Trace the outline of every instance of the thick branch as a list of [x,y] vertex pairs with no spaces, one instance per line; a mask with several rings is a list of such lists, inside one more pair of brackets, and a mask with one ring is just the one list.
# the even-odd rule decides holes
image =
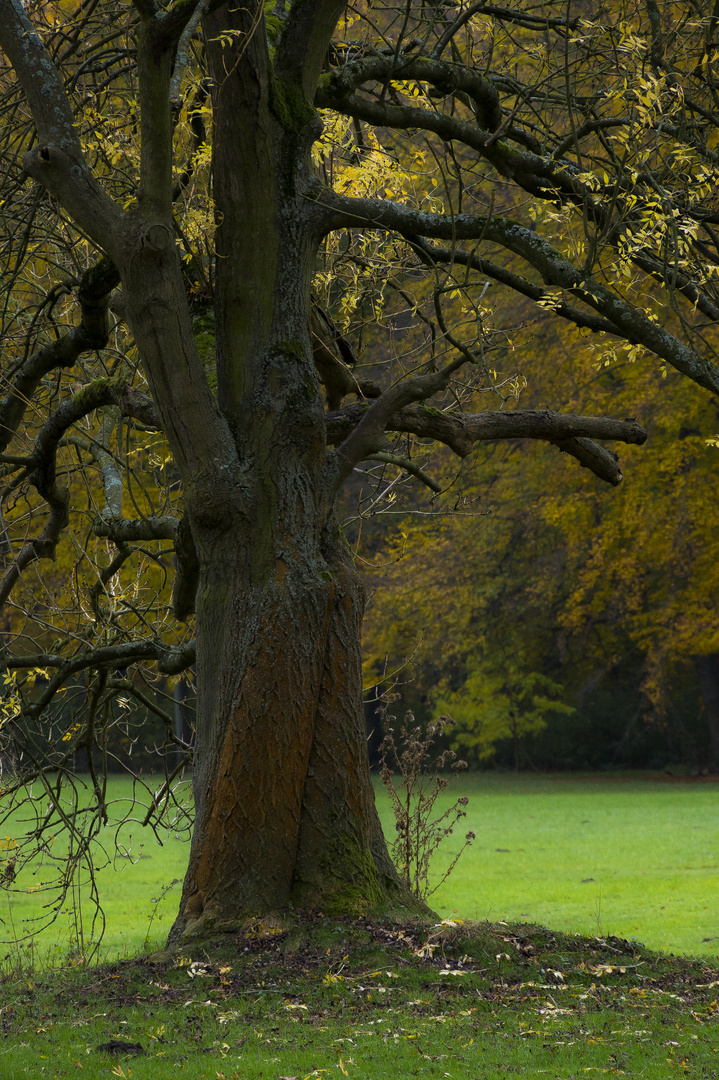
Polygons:
[[98,442],[77,436],[70,435],[60,441],[60,445],[72,445],[82,450],[90,456],[100,470],[105,498],[105,505],[101,513],[101,517],[110,519],[120,517],[122,513],[123,487],[121,474],[114,456]]
[[623,475],[619,467],[617,454],[586,438],[569,438],[571,439],[549,440],[562,451],[574,457],[582,467],[586,468],[593,472],[597,477],[614,486],[620,485]]
[[93,521],[93,531],[97,536],[110,539],[119,546],[132,542],[155,540],[170,540],[174,543],[177,566],[172,598],[173,614],[181,621],[185,621],[195,611],[195,599],[199,578],[199,564],[187,514],[180,519],[169,516],[158,516],[135,519],[96,517]]
[[274,67],[275,71],[281,78],[295,83],[302,88],[307,101],[311,103],[334,29],[345,6],[344,0],[295,0],[291,5],[285,26],[278,44]]
[[[495,132],[500,125],[502,116],[498,93],[493,84],[475,71],[437,59],[428,59],[408,57],[370,57],[345,66],[322,80],[316,103],[323,107],[337,107],[339,111],[346,112],[367,107],[389,118],[388,126],[414,127],[435,130],[434,124],[449,121],[450,126],[444,128],[448,135],[452,131],[461,131],[467,136],[473,125],[465,125],[455,129],[453,118],[427,110],[411,109],[415,122],[409,116],[401,117],[405,111],[402,107],[382,105],[363,99],[355,99],[352,95],[354,90],[365,82],[384,82],[389,79],[414,79],[431,83],[437,91],[448,96],[458,92],[470,98],[479,127],[485,132]],[[484,148],[490,140],[485,135],[479,139]],[[391,123],[392,119],[403,120],[400,124]]]
[[[432,59],[405,57],[395,74],[387,57],[373,57],[347,65],[338,73],[326,76],[321,82],[316,103],[380,127],[431,131],[447,142],[455,140],[473,148],[502,175],[533,196],[545,200],[570,200],[601,229],[608,228],[614,208],[628,208],[626,197],[635,195],[636,181],[620,175],[597,194],[582,178],[577,166],[561,159],[564,151],[589,134],[609,127],[624,126],[632,122],[629,116],[587,119],[571,136],[561,141],[550,156],[542,155],[537,144],[535,152],[511,144],[512,140],[526,143],[526,134],[506,124],[493,130],[478,104],[483,100],[471,91],[472,80],[477,80],[496,96],[496,86],[502,79],[483,80],[470,69]],[[390,77],[416,78],[433,84],[435,94],[452,94],[462,101],[469,97],[479,126],[447,113],[407,104],[392,104],[355,93],[364,83],[385,80]],[[667,267],[662,253],[632,252],[632,262],[664,284],[682,294],[705,315],[715,321],[719,318],[718,309],[710,297],[692,280],[692,276]],[[529,16],[538,26],[552,22],[569,28],[572,23]],[[657,130],[680,137],[679,132],[670,132],[663,116]],[[687,212],[697,220],[705,220],[703,212],[691,207]],[[482,6],[482,10],[489,14],[500,9]]]
[[454,217],[417,211],[390,200],[354,199],[324,189],[315,193],[315,200],[324,207],[332,229],[360,227],[393,230],[411,240],[422,237],[457,240],[482,239],[497,244],[519,255],[538,271],[546,283],[569,291],[610,321],[623,338],[642,345],[699,385],[719,396],[719,369],[628,302],[595,279],[588,277],[566,258],[563,253],[519,222],[504,217],[461,214]]
[[[399,410],[386,421],[385,430],[411,433],[426,439],[433,439],[447,445],[460,457],[468,456],[478,442],[524,438],[549,441],[573,456],[602,479],[615,484],[622,480],[615,455],[590,441],[595,439],[614,440],[640,445],[646,440],[647,432],[633,419],[621,421],[608,418],[564,415],[548,410],[497,412],[478,414],[452,414],[422,405],[411,405]],[[348,406],[327,416],[327,441],[331,446],[345,442],[353,429],[359,426],[368,409],[366,404]]]
[[125,217],[123,210],[105,193],[84,160],[78,132],[74,125],[71,106],[59,73],[24,11],[20,0],[0,0],[0,46],[8,57],[29,104],[38,133],[38,146],[26,154],[22,161],[25,171],[53,194],[69,212],[79,226],[103,249],[111,250],[114,238]]
[[157,412],[151,399],[129,386],[125,380],[121,379],[100,379],[90,383],[52,413],[37,435],[32,459],[38,473],[46,470],[61,438],[69,427],[88,414],[101,406],[114,405],[119,408],[121,415],[134,417],[147,427],[159,430],[161,426]]
[[155,661],[159,670],[166,674],[178,674],[195,663],[195,641],[179,646],[172,647],[158,640],[143,640],[86,650],[69,659],[64,656],[52,653],[41,653],[19,656],[8,656],[5,662],[10,669],[17,669],[38,667],[58,669],[39,698],[26,712],[31,716],[39,716],[58,690],[73,675],[80,671],[101,668],[124,668],[141,661]]
[[137,39],[137,64],[139,91],[139,107],[141,135],[139,204],[142,212],[148,221],[156,221],[159,225],[169,226],[172,212],[172,165],[173,157],[170,94],[174,40],[165,34],[158,19],[142,17]]
[[446,388],[453,373],[467,362],[463,355],[448,363],[441,371],[402,380],[375,399],[359,419],[357,423],[338,448],[338,484],[347,479],[358,463],[382,448],[382,435],[389,425],[390,418],[399,410],[411,403],[424,400]]
[[[374,58],[349,66],[338,75],[332,74],[322,78],[314,101],[318,107],[331,109],[377,127],[405,130],[431,131],[445,142],[458,141],[472,148],[502,175],[512,180],[529,193],[543,199],[569,198],[580,205],[591,202],[591,192],[576,178],[577,169],[568,163],[546,158],[525,149],[520,150],[498,137],[501,113],[495,86],[466,69],[440,61],[409,59],[403,61],[399,75],[395,75],[388,58]],[[449,113],[408,105],[398,105],[375,101],[352,92],[354,86],[366,78],[378,79],[387,78],[419,79],[432,83],[440,93],[466,95],[470,98],[477,122],[463,120]]]
[[502,243],[496,236],[490,237],[488,231],[491,227],[495,235],[503,227],[506,231],[513,228],[534,236],[519,222],[511,219],[473,214],[446,215],[418,210],[395,201],[367,198],[354,198],[339,194],[317,183],[308,195],[324,213],[324,228],[327,233],[337,229],[354,228],[365,228],[395,231],[410,238],[419,237],[450,240],[478,240],[486,238]]
[[73,157],[81,158],[82,154],[78,131],[75,127],[71,107],[60,75],[24,10],[22,0],[0,0],[0,46],[6,54],[22,87],[31,110],[41,144],[53,144]]
[[314,303],[310,315],[310,335],[314,361],[320,380],[325,387],[328,407],[334,409],[339,407],[344,396],[355,393],[358,397],[362,397],[362,391],[356,379],[344,362],[337,357],[332,350],[331,346],[342,342],[341,336],[333,331],[328,319]]
[[111,250],[114,238],[125,217],[123,210],[105,193],[84,160],[78,132],[74,125],[71,105],[58,71],[27,16],[20,0],[0,0],[0,46],[8,57],[29,104],[37,130],[39,145],[24,156],[23,165],[25,171],[57,197],[79,226],[104,250]]
[[[148,18],[155,15],[162,33],[167,41],[179,42],[183,32],[197,8],[198,0],[176,0],[168,11],[160,11],[153,5],[135,3],[143,15]],[[203,5],[203,15],[213,12],[224,5],[228,0],[211,0]]]
[[186,23],[178,41],[175,58],[169,90],[170,105],[174,109],[180,109],[180,91],[183,75],[189,63],[190,55],[189,51],[192,38],[209,4],[209,0],[194,0],[195,6]]
[[[456,264],[470,267],[536,302],[542,301],[546,296],[546,290],[541,286],[490,260],[460,249],[445,248],[429,244],[420,239],[415,239],[409,243],[421,259],[430,265],[439,264]],[[626,337],[619,328],[609,320],[560,301],[552,306],[552,312],[579,327],[589,329],[595,333],[606,333]]]
[[96,536],[110,539],[117,544],[155,540],[168,540],[175,541],[178,531],[179,519],[171,516],[150,516],[139,519],[130,519],[119,517],[102,517],[94,517],[92,528]]
[[189,523],[188,514],[184,514],[179,523],[175,540],[175,550],[177,562],[177,570],[173,587],[172,601],[173,613],[177,619],[184,622],[195,610],[196,593],[199,582],[200,566]]

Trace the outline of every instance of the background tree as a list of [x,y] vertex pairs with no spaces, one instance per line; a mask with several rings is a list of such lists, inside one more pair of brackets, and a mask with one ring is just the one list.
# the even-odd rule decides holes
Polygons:
[[587,341],[559,342],[550,316],[527,317],[525,340],[516,339],[517,361],[530,385],[521,393],[524,405],[553,400],[578,411],[602,411],[610,400],[619,412],[642,399],[652,453],[630,451],[626,481],[609,500],[551,459],[551,449],[525,458],[519,448],[501,444],[478,451],[455,485],[465,504],[457,515],[432,514],[427,499],[416,504],[422,515],[408,513],[374,550],[376,588],[365,623],[366,679],[386,668],[398,671],[407,703],[422,717],[440,707],[456,718],[455,748],[476,762],[571,768],[618,766],[661,767],[682,763],[698,770],[713,766],[712,714],[696,675],[697,657],[710,658],[716,650],[717,552],[713,510],[717,499],[716,450],[708,443],[716,428],[716,400],[672,371],[660,380],[646,361],[600,360]]
[[[670,63],[654,8],[626,6],[593,21],[573,19],[564,6],[541,14],[481,5],[347,5],[331,0],[264,4],[139,0],[131,7],[87,2],[28,5],[1,0],[0,19],[8,170],[4,208],[10,276],[5,339],[12,346],[2,421],[8,496],[27,500],[13,521],[1,598],[7,600],[32,565],[58,552],[75,509],[72,481],[97,492],[84,509],[87,545],[107,539],[116,553],[96,574],[102,604],[138,545],[160,559],[156,544],[172,542],[178,566],[172,608],[180,623],[194,617],[194,635],[171,627],[160,598],[150,620],[125,598],[110,616],[90,611],[89,626],[30,654],[11,641],[7,670],[51,673],[41,691],[17,685],[10,714],[39,719],[67,680],[85,671],[90,703],[77,737],[90,755],[102,710],[118,697],[113,672],[135,689],[140,660],[171,674],[196,663],[197,693],[193,841],[174,937],[228,926],[246,913],[295,905],[358,911],[409,899],[388,858],[372,801],[362,721],[359,635],[363,590],[334,516],[335,498],[363,461],[401,469],[436,487],[422,460],[426,441],[442,443],[464,458],[479,441],[524,437],[551,441],[613,485],[622,479],[615,456],[593,439],[644,440],[637,422],[508,409],[478,414],[479,394],[513,384],[499,361],[508,335],[482,306],[487,277],[525,294],[577,327],[644,348],[709,390],[719,387],[715,365],[702,354],[715,298],[711,263],[713,151],[676,81],[687,80],[711,115],[711,81],[693,74],[714,41],[711,20],[672,24]],[[370,297],[378,277],[424,319],[425,338],[367,374],[347,364],[352,312],[393,314]],[[173,460],[145,491],[152,510],[132,504],[126,465],[152,431],[161,431]],[[322,285],[351,322],[345,334],[310,335],[310,284],[321,254]],[[76,291],[81,325],[60,331],[49,299],[20,285],[36,273],[36,289],[54,265],[61,269],[56,289]],[[635,274],[655,276],[690,303],[667,328]],[[626,62],[639,59],[648,84],[625,86]],[[335,152],[312,147],[323,135],[317,109],[325,110]],[[106,415],[124,430],[121,454],[108,445]],[[513,217],[504,216],[508,180],[519,194]],[[201,174],[211,156],[211,197]],[[102,818],[102,784],[98,776],[94,801]],[[88,351],[100,368],[82,367]],[[67,259],[80,263],[68,280]]]

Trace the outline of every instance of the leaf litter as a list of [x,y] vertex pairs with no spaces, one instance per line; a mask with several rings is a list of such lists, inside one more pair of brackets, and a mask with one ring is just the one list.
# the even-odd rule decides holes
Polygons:
[[[309,916],[296,917],[291,926],[251,926],[214,944],[207,942],[177,954],[148,956],[85,972],[73,971],[71,981],[41,975],[28,990],[6,982],[0,988],[0,1014],[6,1038],[20,1039],[18,1053],[31,1026],[35,1039],[52,1045],[64,1028],[70,1056],[90,1055],[113,1044],[127,1074],[134,1047],[147,1048],[142,1061],[181,1069],[209,1058],[218,1063],[216,1071],[201,1070],[193,1075],[304,1079],[314,1075],[396,1077],[400,1068],[424,1068],[429,1076],[466,1075],[473,1066],[501,1074],[509,1062],[524,1070],[529,1045],[537,1068],[545,1058],[559,1068],[563,1062],[581,1076],[589,1069],[630,1076],[629,1065],[652,1055],[671,1076],[688,1061],[700,1076],[716,1076],[719,973],[703,962],[664,957],[623,939],[566,937],[538,927],[510,927],[505,924],[466,926],[457,920],[431,925]],[[88,1027],[77,1030],[79,1016]]]

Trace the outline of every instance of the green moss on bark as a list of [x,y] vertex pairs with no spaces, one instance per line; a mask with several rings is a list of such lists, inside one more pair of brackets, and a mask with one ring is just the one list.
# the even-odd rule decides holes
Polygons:
[[[332,836],[333,844],[317,862],[315,878],[312,882],[294,881],[292,892],[292,902],[298,907],[318,909],[330,915],[361,915],[386,907],[386,900],[379,882],[376,866],[370,851],[347,837],[341,851],[339,847],[339,837]],[[337,877],[337,867],[347,868],[348,877]]]
[[[383,882],[371,851],[357,840],[346,834],[341,838],[330,830],[331,841],[326,850],[318,857],[312,881],[294,880],[291,899],[295,907],[317,909],[330,916],[360,916],[400,910],[426,915],[430,912],[423,902],[415,898],[396,882]],[[340,876],[338,868],[345,872]]]
[[311,124],[315,121],[316,115],[315,109],[307,100],[300,86],[276,74],[270,85],[270,107],[277,120],[285,131],[299,135]]
[[106,399],[108,391],[120,393],[126,384],[126,379],[100,378],[86,385],[73,396],[73,405],[78,412],[88,413],[99,406],[107,403]]
[[280,341],[273,350],[273,354],[281,357],[288,358],[301,362],[305,361],[305,348],[302,342],[296,337],[289,341]]

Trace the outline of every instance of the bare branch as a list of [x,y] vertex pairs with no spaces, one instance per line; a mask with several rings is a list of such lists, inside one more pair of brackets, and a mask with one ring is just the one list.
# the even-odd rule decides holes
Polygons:
[[479,2],[472,4],[463,12],[459,15],[448,25],[435,46],[432,53],[432,59],[440,59],[442,54],[453,38],[461,29],[475,14],[482,13],[486,6],[484,0],[479,0]]
[[106,257],[83,274],[78,291],[81,314],[81,323],[54,342],[45,346],[29,357],[18,370],[7,393],[0,404],[0,450],[4,450],[19,427],[29,402],[44,375],[59,367],[71,367],[84,352],[101,349],[107,344],[109,333],[108,307],[110,294],[119,282],[119,276],[113,263]]
[[116,553],[111,561],[100,570],[97,580],[90,588],[90,597],[96,621],[100,618],[100,612],[99,597],[105,592],[105,587],[118,572],[132,554],[134,550],[124,543],[118,541]]
[[460,214],[455,217],[416,211],[395,202],[370,199],[352,199],[324,189],[314,196],[325,208],[332,228],[364,227],[397,231],[409,240],[423,237],[458,240],[481,239],[498,244],[523,258],[540,273],[546,283],[569,291],[609,320],[625,339],[641,344],[699,385],[719,395],[719,369],[615,292],[579,269],[560,251],[519,222],[504,217]]
[[118,544],[156,540],[170,540],[174,542],[178,536],[179,519],[171,516],[150,516],[139,519],[130,519],[119,517],[110,517],[100,516],[93,520],[93,531],[96,536],[109,539]]
[[433,491],[438,494],[442,491],[442,487],[423,470],[409,459],[401,455],[388,452],[378,452],[368,456],[365,460],[369,460],[394,465],[413,475]]
[[[387,419],[384,430],[412,433],[422,438],[435,440],[447,445],[460,457],[466,457],[478,442],[526,438],[550,442],[579,460],[582,465],[592,470],[599,478],[614,484],[619,483],[622,475],[615,455],[590,441],[595,439],[614,440],[637,445],[644,444],[647,432],[633,419],[621,421],[608,418],[564,415],[549,410],[494,412],[479,414],[455,414],[422,405],[410,405],[399,410]],[[327,416],[327,437],[329,445],[346,444],[352,430],[360,424],[369,407],[364,404],[348,406]]]

